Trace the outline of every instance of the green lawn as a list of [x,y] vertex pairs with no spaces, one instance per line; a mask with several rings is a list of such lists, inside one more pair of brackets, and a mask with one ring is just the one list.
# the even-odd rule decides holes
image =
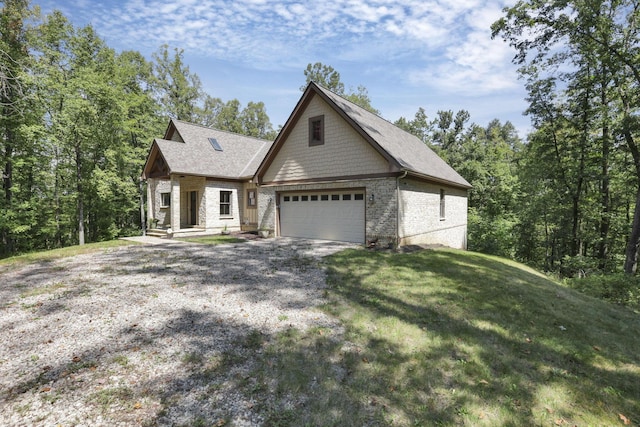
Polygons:
[[246,239],[239,238],[228,235],[206,235],[208,236],[190,237],[178,238],[174,239],[177,240],[194,243],[206,244],[213,245],[229,243],[238,243],[245,242]]
[[520,264],[484,255],[450,250],[424,251],[408,254],[351,250],[328,258],[330,303],[323,309],[339,318],[346,329],[345,335],[319,328],[308,331],[290,330],[265,342],[250,386],[242,391],[257,397],[268,389],[273,398],[261,400],[270,425],[420,425],[472,425],[501,426],[541,425],[592,426],[639,425],[640,417],[640,317],[631,311],[584,295],[567,288]]
[[0,259],[0,270],[11,268],[30,263],[47,261],[84,254],[98,252],[107,250],[116,247],[138,244],[134,242],[120,239],[72,246],[51,250],[28,253]]

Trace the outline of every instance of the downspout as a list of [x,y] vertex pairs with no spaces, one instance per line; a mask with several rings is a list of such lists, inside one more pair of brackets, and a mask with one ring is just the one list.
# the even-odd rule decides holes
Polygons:
[[405,178],[408,174],[408,170],[404,170],[403,175],[397,177],[396,180],[397,203],[396,220],[396,237],[397,241],[396,243],[396,247],[400,247],[400,202],[401,204],[400,195],[400,180]]

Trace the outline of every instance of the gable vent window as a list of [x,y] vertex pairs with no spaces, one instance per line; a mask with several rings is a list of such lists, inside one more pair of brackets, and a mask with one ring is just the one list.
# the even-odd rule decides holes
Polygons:
[[215,138],[208,138],[209,141],[214,149],[214,150],[219,151],[223,151],[222,148],[219,143]]
[[324,144],[324,116],[317,116],[309,119],[309,146],[316,146]]

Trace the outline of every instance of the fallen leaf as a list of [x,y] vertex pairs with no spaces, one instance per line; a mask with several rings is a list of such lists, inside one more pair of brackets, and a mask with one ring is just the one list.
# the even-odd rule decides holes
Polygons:
[[364,363],[369,363],[369,360],[365,357],[363,357],[362,360]]
[[627,417],[622,414],[619,414],[619,418],[620,418],[624,425],[630,425],[631,423],[631,422]]
[[594,344],[593,349],[596,351],[601,351],[601,348],[599,346],[595,346]]
[[483,379],[484,380],[480,380],[479,383],[485,385],[489,385],[489,382]]
[[80,362],[81,360],[82,359],[78,356],[74,356],[72,359],[73,362],[76,363]]
[[556,419],[555,422],[556,425],[563,425],[565,422],[565,420],[561,418],[560,419]]
[[47,392],[51,391],[51,387],[50,387],[46,386],[48,387],[43,387],[41,390],[41,392]]
[[546,407],[545,406],[545,410],[550,414],[551,414],[555,411],[553,409]]
[[531,338],[528,338],[528,337],[524,340],[528,343],[531,343],[532,342]]
[[133,406],[134,409],[140,409],[142,408],[142,404],[140,402],[136,402]]
[[213,425],[215,426],[213,427],[223,427],[226,423],[227,422],[223,419],[221,419]]

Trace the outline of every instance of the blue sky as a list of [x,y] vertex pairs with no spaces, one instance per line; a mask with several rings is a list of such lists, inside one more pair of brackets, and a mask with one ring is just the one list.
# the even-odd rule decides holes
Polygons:
[[522,137],[530,129],[529,119],[521,114],[526,107],[524,88],[511,61],[515,52],[500,39],[491,40],[489,26],[502,15],[501,9],[514,1],[458,0],[399,0],[274,1],[268,0],[31,0],[46,13],[58,8],[77,26],[92,24],[109,46],[119,50],[137,50],[149,58],[163,44],[184,49],[184,61],[200,78],[207,93],[225,100],[237,98],[245,105],[250,101],[264,101],[274,128],[285,123],[301,94],[300,89],[305,80],[303,71],[308,63],[322,62],[335,68],[347,88],[363,85],[368,89],[372,104],[387,120],[394,121],[401,116],[411,119],[419,107],[423,107],[432,119],[438,110],[469,109],[472,121],[484,126],[494,118],[513,122]]

